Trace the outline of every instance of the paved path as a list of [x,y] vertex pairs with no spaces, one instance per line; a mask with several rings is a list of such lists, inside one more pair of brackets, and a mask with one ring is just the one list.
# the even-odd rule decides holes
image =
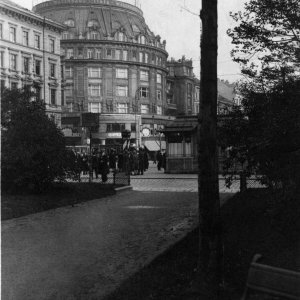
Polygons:
[[106,294],[116,288],[123,280],[137,271],[169,246],[182,237],[197,224],[197,193],[149,192],[128,191],[100,200],[95,200],[71,207],[62,208],[2,222],[2,300],[27,300],[60,299],[64,300],[79,299],[95,299],[99,300]]

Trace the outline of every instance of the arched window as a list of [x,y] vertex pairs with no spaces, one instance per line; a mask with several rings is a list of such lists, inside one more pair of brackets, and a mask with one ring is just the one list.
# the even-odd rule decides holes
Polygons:
[[127,37],[126,34],[125,34],[122,32],[116,32],[115,35],[115,40],[118,41],[125,41],[125,42],[127,41]]
[[65,25],[69,27],[75,27],[75,21],[72,19],[68,19],[64,22],[64,26]]
[[132,24],[132,28],[135,33],[140,33],[140,30],[138,26],[134,24]]
[[140,35],[138,38],[138,42],[142,44],[146,44],[146,39],[144,35]]

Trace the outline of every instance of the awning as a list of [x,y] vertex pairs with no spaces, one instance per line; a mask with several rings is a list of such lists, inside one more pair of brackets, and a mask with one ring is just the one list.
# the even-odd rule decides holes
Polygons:
[[158,142],[160,141],[145,141],[144,144],[146,148],[150,151],[159,151],[161,149],[165,150],[166,148],[166,142],[164,141]]

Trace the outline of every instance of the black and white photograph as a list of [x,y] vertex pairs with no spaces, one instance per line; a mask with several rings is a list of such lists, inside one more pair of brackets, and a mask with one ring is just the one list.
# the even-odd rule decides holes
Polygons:
[[1,300],[300,300],[300,0],[0,0],[1,202]]

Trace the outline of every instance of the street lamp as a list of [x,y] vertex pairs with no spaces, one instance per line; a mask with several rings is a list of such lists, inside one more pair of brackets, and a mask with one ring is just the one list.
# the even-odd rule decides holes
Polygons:
[[139,147],[139,131],[138,129],[139,127],[137,123],[137,115],[138,109],[137,102],[140,98],[139,99],[140,94],[139,96],[140,91],[140,87],[136,90],[135,95],[135,135],[137,147]]

